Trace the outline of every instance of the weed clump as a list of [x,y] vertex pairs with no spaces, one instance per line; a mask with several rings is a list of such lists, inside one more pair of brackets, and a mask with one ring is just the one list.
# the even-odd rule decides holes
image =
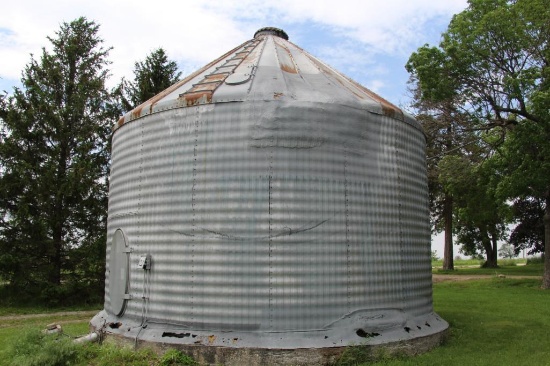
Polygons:
[[539,264],[543,264],[544,262],[544,255],[540,255],[542,256],[531,257],[527,259],[526,264],[527,265]]
[[111,365],[154,366],[198,366],[197,362],[192,358],[176,350],[171,349],[160,358],[150,347],[137,350],[130,347],[119,347],[114,344],[80,343],[74,343],[71,337],[60,333],[56,334],[46,334],[36,329],[28,329],[12,342],[6,353],[8,366],[53,366],[68,365],[81,366],[92,365],[96,366]]
[[170,349],[162,356],[157,366],[197,366],[198,364],[193,358],[185,354],[180,351],[174,349]]
[[517,260],[511,259],[500,259],[498,262],[499,266],[505,266],[510,267],[517,266]]
[[81,363],[81,353],[78,351],[81,346],[74,344],[70,338],[60,335],[51,335],[45,334],[37,330],[28,330],[17,338],[8,351],[8,355],[9,365],[26,366],[44,366],[71,365]]

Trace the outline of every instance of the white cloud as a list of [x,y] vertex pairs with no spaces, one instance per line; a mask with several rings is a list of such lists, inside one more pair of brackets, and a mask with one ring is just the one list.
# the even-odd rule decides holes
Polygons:
[[380,93],[381,89],[383,89],[386,85],[387,84],[383,81],[381,80],[372,80],[365,86],[374,92],[376,93]]
[[287,23],[308,23],[313,22],[330,26],[333,32],[350,37],[355,40],[386,52],[395,52],[408,43],[423,35],[423,29],[427,23],[435,18],[443,16],[447,17],[466,8],[467,0],[445,0],[441,1],[425,0],[387,0],[383,1],[351,0],[330,1],[326,0],[307,1],[285,0],[268,0],[262,1],[244,0],[239,2],[231,1],[223,1],[203,6],[212,11],[217,11],[230,14],[232,18],[267,21],[283,21]]
[[113,61],[111,68],[114,75],[118,77],[131,74],[134,62],[144,58],[149,52],[158,47],[164,47],[172,59],[201,64],[218,56],[222,52],[251,37],[238,28],[237,23],[222,15],[205,11],[192,3],[158,1],[153,5],[142,6],[130,1],[97,0],[93,2],[77,1],[60,1],[48,2],[23,0],[19,2],[14,2],[0,12],[0,29],[4,30],[0,39],[0,55],[2,62],[0,74],[3,78],[18,79],[23,68],[30,60],[29,54],[34,53],[38,57],[42,47],[48,45],[47,36],[54,37],[61,23],[71,21],[83,15],[100,25],[100,36],[105,40],[105,47],[114,46],[109,58]]

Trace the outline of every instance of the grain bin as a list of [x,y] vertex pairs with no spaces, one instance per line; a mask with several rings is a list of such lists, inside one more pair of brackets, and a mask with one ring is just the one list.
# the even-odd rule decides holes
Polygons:
[[289,41],[285,32],[276,28],[262,28],[250,39],[123,116],[113,130],[109,202],[105,309],[92,319],[92,326],[112,335],[141,342],[175,345],[195,353],[202,349],[208,362],[240,363],[246,355],[268,363],[273,350],[292,357],[310,349],[307,359],[313,362],[327,361],[325,349],[339,350],[350,344],[376,345],[438,339],[449,325],[433,312],[430,255],[430,236],[424,135],[419,124],[408,114],[352,80],[339,73]]

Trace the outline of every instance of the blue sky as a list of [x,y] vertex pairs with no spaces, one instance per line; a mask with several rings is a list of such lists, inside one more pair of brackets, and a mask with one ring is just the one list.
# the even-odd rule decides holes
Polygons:
[[407,104],[406,83],[408,76],[403,66],[412,52],[425,43],[437,44],[441,34],[446,28],[452,16],[466,7],[466,0],[387,0],[383,1],[365,0],[318,1],[280,0],[226,0],[206,2],[182,1],[175,2],[160,0],[153,3],[122,0],[55,0],[49,1],[22,0],[9,2],[0,13],[0,90],[12,91],[13,87],[19,85],[22,70],[29,61],[31,53],[39,57],[42,47],[48,47],[47,36],[54,36],[62,22],[68,22],[82,15],[100,24],[100,35],[108,46],[113,48],[110,54],[112,78],[109,83],[116,84],[122,76],[131,77],[134,62],[144,59],[148,53],[158,47],[163,47],[171,59],[177,61],[184,76],[248,39],[261,27],[272,26],[284,29],[289,35],[291,41],[335,68],[396,104]]
[[[110,86],[117,84],[122,77],[132,78],[133,63],[144,59],[148,53],[161,46],[167,51],[169,58],[177,62],[184,76],[252,37],[255,31],[261,27],[272,26],[285,29],[291,41],[331,66],[392,102],[406,109],[408,103],[407,88],[408,75],[404,66],[411,53],[424,44],[437,45],[452,16],[467,7],[467,0],[346,0],[334,1],[320,0],[312,1],[290,0],[223,0],[206,2],[158,0],[154,2],[145,2],[125,0],[18,0],[4,5],[0,14],[0,91],[12,92],[14,86],[20,86],[21,73],[33,53],[37,59],[43,47],[49,48],[47,37],[54,37],[61,23],[84,16],[100,25],[100,35],[106,47],[113,47],[109,55],[111,73]],[[434,248],[442,255],[441,239],[437,239]]]

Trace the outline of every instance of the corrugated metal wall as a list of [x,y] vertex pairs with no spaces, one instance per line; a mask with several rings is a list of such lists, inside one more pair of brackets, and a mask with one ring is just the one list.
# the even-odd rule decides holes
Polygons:
[[[197,329],[289,331],[321,329],[352,312],[365,309],[401,309],[414,315],[431,313],[431,285],[424,138],[419,129],[401,121],[342,106],[310,103],[297,107],[280,102],[242,102],[197,106],[158,113],[128,124],[114,134],[108,224],[109,239],[116,229],[122,229],[133,251],[130,255],[130,293],[138,300],[147,282],[149,294],[148,319],[155,322],[176,323]],[[139,319],[142,315],[142,301],[130,300],[124,316]],[[136,267],[138,256],[151,253],[153,264],[149,274]],[[274,119],[257,119],[251,110],[269,110]],[[110,310],[109,279],[107,275],[106,309]]]

